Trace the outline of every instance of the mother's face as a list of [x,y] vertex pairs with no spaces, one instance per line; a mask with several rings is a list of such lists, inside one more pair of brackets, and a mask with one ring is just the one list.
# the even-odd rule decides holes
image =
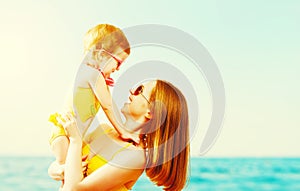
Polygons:
[[125,103],[121,111],[122,111],[127,120],[129,117],[137,122],[146,122],[149,117],[150,119],[150,113],[149,106],[150,102],[149,102],[152,91],[156,84],[156,81],[149,81],[147,82],[142,84],[131,90],[130,89],[129,103]]

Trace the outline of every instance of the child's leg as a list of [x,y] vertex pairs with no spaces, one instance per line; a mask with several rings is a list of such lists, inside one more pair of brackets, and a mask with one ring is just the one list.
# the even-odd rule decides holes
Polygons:
[[61,124],[58,123],[57,118],[61,118],[61,115],[57,113],[50,115],[49,121],[53,123],[54,124],[52,127],[52,133],[51,137],[49,141],[50,143],[51,149],[53,152],[57,162],[59,163],[57,164],[64,164],[68,150],[69,142],[68,137],[67,137],[64,129]]
[[[59,165],[64,165],[65,163],[66,158],[68,150],[69,142],[68,138],[66,136],[62,135],[61,136],[53,137],[55,138],[51,139],[50,144],[51,149],[56,159],[55,162],[56,163]],[[56,168],[54,172],[55,172],[58,177],[62,177],[63,179],[64,169],[59,169],[58,171]],[[64,182],[62,178],[62,187]],[[48,173],[51,172],[48,168]],[[50,173],[49,175],[51,176]],[[53,174],[53,171],[52,172]]]
[[58,164],[64,164],[67,154],[68,150],[69,142],[68,138],[65,136],[60,136],[56,138],[55,138],[51,144],[51,149],[55,157]]

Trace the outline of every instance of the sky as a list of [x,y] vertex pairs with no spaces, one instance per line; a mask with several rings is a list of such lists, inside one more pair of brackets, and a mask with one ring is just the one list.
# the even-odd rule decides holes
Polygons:
[[[174,0],[161,1],[157,0],[149,1],[132,0],[128,1],[102,1],[96,0],[75,2],[71,1],[45,0],[38,1],[30,0],[0,2],[0,19],[1,23],[0,38],[1,64],[0,77],[1,93],[0,106],[1,122],[0,155],[51,155],[48,141],[51,125],[48,121],[48,115],[61,109],[71,88],[83,54],[83,36],[88,29],[100,23],[110,23],[123,29],[129,27],[147,24],[167,25],[182,31],[193,37],[203,45],[213,59],[223,80],[226,98],[225,113],[220,133],[211,148],[201,156],[215,157],[250,156],[258,157],[267,156],[300,156],[300,111],[300,89],[299,84],[300,60],[299,56],[300,46],[300,2],[295,0],[285,1],[244,1],[232,0],[226,1],[214,0],[210,1],[196,0],[184,1]],[[199,155],[199,149],[210,122],[213,101],[209,86],[203,73],[195,71],[193,63],[183,55],[169,48],[153,46],[132,47],[132,53],[118,74],[114,76],[116,80],[139,63],[155,59],[173,65],[189,80],[197,96],[197,104],[189,103],[190,110],[199,109],[198,123],[191,141],[193,157]],[[129,94],[124,94],[118,102],[125,102]],[[169,77],[176,83],[176,78]],[[180,89],[185,90],[180,84]],[[192,97],[187,96],[188,101]]]

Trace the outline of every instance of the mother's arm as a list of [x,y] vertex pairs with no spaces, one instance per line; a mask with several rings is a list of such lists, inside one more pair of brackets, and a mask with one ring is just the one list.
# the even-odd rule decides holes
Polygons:
[[90,175],[81,181],[74,185],[73,190],[79,191],[92,190],[106,191],[121,187],[122,185],[126,185],[128,184],[133,185],[133,184],[143,172],[144,164],[144,158],[138,153],[132,153],[131,151],[127,152],[128,151],[123,151],[116,156],[116,160],[111,161],[107,164],[98,169]]
[[75,191],[94,190],[112,190],[113,188],[133,182],[135,182],[142,173],[145,163],[145,156],[143,150],[139,150],[135,149],[131,150],[128,149],[121,152],[116,155],[113,160],[103,166],[95,171],[90,175],[84,179],[81,169],[81,157],[82,141],[76,126],[76,122],[72,122],[64,125],[70,137],[70,143],[65,166],[65,182],[64,186],[62,190],[66,191],[70,191],[77,190]]
[[[76,154],[68,155],[66,162],[65,177],[65,184],[63,190],[67,191],[72,190],[80,191],[91,190],[100,190],[102,191],[111,190],[114,188],[120,187],[127,184],[134,183],[142,173],[143,171],[145,160],[144,156],[141,151],[123,151],[118,154],[113,161],[111,161],[95,171],[84,179],[82,179],[83,176],[80,170],[80,155]],[[73,145],[72,141],[70,144],[69,152],[79,152],[79,147],[75,141]]]

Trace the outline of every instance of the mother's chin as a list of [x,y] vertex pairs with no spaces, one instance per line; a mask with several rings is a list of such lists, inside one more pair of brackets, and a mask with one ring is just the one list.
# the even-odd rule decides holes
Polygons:
[[129,103],[125,102],[127,103],[124,103],[123,107],[121,109],[121,113],[126,117],[129,113]]

